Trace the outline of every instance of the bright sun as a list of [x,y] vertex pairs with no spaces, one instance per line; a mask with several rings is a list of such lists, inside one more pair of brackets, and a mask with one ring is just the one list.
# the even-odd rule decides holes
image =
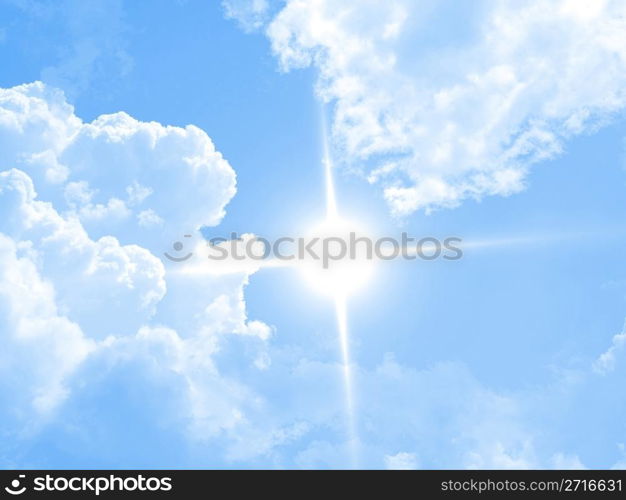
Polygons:
[[[306,236],[307,241],[313,238],[320,238],[319,248],[323,248],[322,241],[327,238],[327,253],[328,259],[325,264],[322,254],[319,259],[308,259],[301,263],[300,268],[305,279],[316,290],[334,297],[346,297],[365,285],[370,279],[373,273],[374,261],[367,258],[367,233],[357,225],[347,220],[337,217],[329,217],[313,228]],[[352,246],[354,252],[350,252],[351,242],[357,241]],[[344,252],[343,258],[338,257]]]

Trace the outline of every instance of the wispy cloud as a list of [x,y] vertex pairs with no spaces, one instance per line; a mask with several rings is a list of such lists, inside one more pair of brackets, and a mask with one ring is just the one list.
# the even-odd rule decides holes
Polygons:
[[509,195],[525,188],[529,165],[559,155],[567,138],[596,129],[626,105],[626,8],[622,1],[600,1],[560,0],[556,2],[476,2],[461,5],[455,2],[417,2],[406,0],[355,2],[336,0],[289,0],[264,28],[283,71],[314,65],[319,75],[316,89],[321,98],[334,105],[333,136],[341,163],[361,172],[371,183],[380,184],[394,214],[456,206],[467,198],[480,198],[486,195]]

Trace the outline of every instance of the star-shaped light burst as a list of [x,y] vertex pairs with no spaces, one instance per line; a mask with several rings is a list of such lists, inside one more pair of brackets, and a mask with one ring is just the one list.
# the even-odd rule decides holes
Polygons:
[[[352,249],[340,259],[334,260],[326,267],[318,260],[301,262],[298,267],[309,284],[319,291],[332,297],[334,303],[340,347],[345,394],[348,437],[353,466],[358,465],[358,438],[351,363],[347,301],[349,295],[365,285],[373,275],[374,261],[371,255],[368,257],[364,239],[368,238],[367,234],[359,224],[341,217],[338,210],[333,173],[333,166],[329,152],[325,130],[324,131],[324,169],[326,189],[326,217],[310,231],[306,238],[317,238],[328,241],[328,254],[338,256],[347,248]],[[361,238],[360,244],[350,244]]]
[[[204,274],[228,274],[242,272],[250,274],[261,268],[290,267],[297,269],[313,288],[332,298],[335,310],[345,392],[348,441],[354,467],[358,462],[358,440],[353,385],[352,381],[347,302],[349,296],[367,283],[372,275],[375,261],[367,248],[373,244],[359,225],[341,217],[338,209],[333,174],[333,167],[324,130],[324,172],[326,188],[326,217],[310,229],[303,239],[309,241],[317,238],[324,243],[324,254],[334,256],[327,261],[322,257],[301,258],[290,260],[279,259],[270,257],[262,260],[248,258],[240,259],[227,259],[211,264],[202,258],[187,262],[175,272],[197,275]],[[243,246],[250,240],[255,240],[256,236],[247,234],[240,237],[237,244]],[[203,255],[202,245],[207,243],[202,239],[189,255]],[[234,242],[224,240],[221,245],[226,246]]]

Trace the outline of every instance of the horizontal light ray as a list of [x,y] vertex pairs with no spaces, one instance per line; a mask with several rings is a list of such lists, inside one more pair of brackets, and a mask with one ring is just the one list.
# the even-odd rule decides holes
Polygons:
[[[186,262],[175,264],[180,267],[176,270],[172,267],[168,272],[179,272],[185,274],[212,275],[216,276],[246,272],[253,273],[266,268],[297,268],[311,265],[311,259],[301,259],[295,256],[291,259],[284,259],[274,258],[258,259],[246,258],[241,260],[229,259],[223,261],[207,259],[199,260],[195,258]],[[468,249],[482,249],[512,247],[519,247],[537,244],[549,244],[558,242],[568,238],[568,236],[550,235],[552,236],[538,235],[540,236],[508,237],[474,240],[463,240],[459,242],[455,242],[455,246],[464,251]],[[418,257],[417,244],[409,246],[396,246],[399,260],[403,256]],[[381,255],[391,255],[394,251],[394,245],[385,242],[379,246]],[[428,242],[421,246],[422,252],[427,255],[433,254],[436,250],[434,243]],[[332,203],[331,212],[338,216],[336,203]],[[371,260],[388,260],[373,255]],[[334,192],[330,181],[330,193]]]
[[208,259],[200,261],[191,261],[184,263],[178,263],[176,268],[170,268],[167,272],[172,273],[214,276],[221,276],[242,273],[252,274],[262,269],[271,268],[295,268],[305,264],[301,261],[296,259],[292,260],[283,260],[274,258],[270,259],[257,260],[247,259],[238,261],[231,259],[223,261],[216,260],[212,261]]
[[[539,236],[508,237],[474,240],[461,239],[461,241],[455,240],[454,246],[464,251],[468,249],[482,249],[512,247],[518,247],[541,244],[547,244],[556,243],[568,238],[567,236],[550,235],[552,236],[538,235]],[[418,256],[417,247],[417,243],[410,246],[399,246],[400,256],[405,255],[410,257],[414,257]],[[427,255],[433,254],[436,250],[435,244],[431,242],[426,242],[420,248],[423,253]],[[385,243],[380,246],[382,254],[389,254],[393,251],[394,247],[391,243]],[[445,238],[440,241],[443,245]]]

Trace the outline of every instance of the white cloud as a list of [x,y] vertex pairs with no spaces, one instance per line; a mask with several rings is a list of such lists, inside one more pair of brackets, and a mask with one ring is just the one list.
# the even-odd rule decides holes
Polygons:
[[81,120],[74,115],[72,106],[67,103],[62,92],[39,83],[22,85],[7,89],[0,89],[0,169],[6,169],[25,164],[28,170],[34,177],[55,183],[64,181],[67,176],[67,169],[58,163],[58,156],[81,126]]
[[204,225],[216,225],[224,215],[224,208],[235,193],[235,172],[216,149],[207,134],[193,125],[182,128],[162,125],[155,122],[141,122],[122,112],[99,117],[90,123],[82,123],[61,93],[38,82],[0,90],[0,169],[19,167],[31,176],[43,198],[54,203],[57,210],[70,210],[76,214],[92,238],[113,235],[128,243],[136,243],[159,252],[167,249],[172,239],[181,234],[194,232]]
[[504,444],[496,441],[492,442],[481,443],[479,450],[467,452],[465,459],[465,466],[469,469],[531,469],[540,467],[535,460],[533,449],[530,443],[526,442],[516,449],[508,450]]
[[626,104],[626,4],[618,0],[591,2],[564,0],[549,2],[480,1],[465,5],[447,1],[375,0],[357,3],[346,0],[287,0],[265,29],[283,70],[314,65],[319,70],[318,93],[327,101],[334,102],[333,133],[338,158],[344,165],[361,170],[370,182],[380,184],[394,214],[456,206],[463,200],[488,195],[508,195],[524,188],[529,165],[560,153],[566,139],[599,126]]
[[616,470],[626,470],[626,446],[622,443],[618,443],[618,449],[620,450],[622,457],[615,463],[611,466],[611,469]]
[[206,224],[217,224],[235,190],[235,173],[204,132],[193,126],[182,128],[140,122],[123,113],[102,116],[91,123],[82,123],[60,92],[38,83],[0,90],[0,258],[0,339],[5,347],[0,355],[2,413],[0,419],[11,431],[10,442],[32,432],[41,432],[42,416],[53,420],[52,410],[59,412],[57,423],[69,416],[77,418],[76,429],[85,429],[84,412],[103,410],[103,418],[92,417],[94,426],[106,426],[107,409],[91,407],[105,404],[106,397],[89,402],[90,395],[106,392],[129,370],[136,376],[132,383],[140,400],[151,400],[150,389],[175,390],[177,396],[161,406],[192,441],[209,439],[239,426],[256,399],[246,385],[220,373],[213,359],[230,338],[246,340],[246,352],[239,357],[254,370],[265,370],[271,365],[266,345],[273,330],[263,322],[247,318],[243,290],[253,269],[212,276],[178,273],[154,255],[182,233],[190,233],[200,240],[197,229]]
[[610,468],[613,470],[626,470],[626,460],[621,460],[617,462]]
[[[27,16],[27,22],[17,26],[25,31],[19,34],[42,51],[48,64],[41,71],[41,78],[46,82],[62,89],[69,95],[74,97],[91,87],[97,87],[100,93],[111,93],[110,84],[113,77],[122,77],[132,70],[133,60],[128,51],[126,37],[128,30],[125,20],[125,14],[122,0],[96,0],[86,3],[80,0],[59,0],[53,4],[38,0],[14,0],[14,6],[18,8]],[[48,37],[51,31],[59,34],[59,39],[52,43]]]
[[[159,227],[158,235],[169,232],[170,236],[186,232],[193,232],[204,225],[216,225],[224,215],[224,207],[235,193],[235,176],[231,167],[215,149],[209,137],[201,130],[191,125],[185,128],[165,127],[154,122],[148,123],[140,122],[123,113],[98,117],[93,123],[84,125],[61,155],[62,163],[69,165],[72,172],[70,178],[88,182],[90,186],[98,186],[98,191],[93,197],[94,203],[110,204],[111,200],[124,200],[128,210],[137,214],[150,210],[152,214],[165,221],[165,227]],[[137,230],[136,241],[140,242],[147,239],[151,234],[145,225],[139,226],[135,219],[130,218],[118,223],[128,231]],[[115,223],[112,230],[120,231]]]
[[27,426],[39,415],[46,415],[67,397],[66,380],[94,348],[95,344],[84,336],[79,325],[60,313],[55,302],[55,290],[51,283],[43,279],[35,263],[34,251],[28,243],[17,244],[10,238],[0,233],[0,334],[2,338],[2,348],[0,352],[0,399],[4,418],[10,421],[22,419],[21,426]]
[[[367,408],[368,433],[368,443],[385,449],[394,444],[397,449],[411,443],[411,448],[419,450],[422,466],[440,468],[460,467],[467,468],[508,468],[531,467],[535,462],[535,430],[526,425],[522,400],[514,395],[501,394],[482,385],[464,365],[452,363],[441,363],[429,369],[418,370],[399,364],[390,353],[371,373],[361,372],[355,380],[355,386],[368,388],[359,395],[360,404]],[[389,415],[388,408],[394,408],[393,414]]]
[[418,465],[419,466],[417,457],[415,453],[401,452],[394,455],[386,455],[384,458],[385,464],[387,469],[398,470],[413,470],[418,469]]
[[138,223],[140,227],[147,227],[159,225],[163,225],[164,221],[155,211],[151,209],[146,209],[148,210],[143,210],[137,214]]
[[[536,443],[540,430],[527,425],[523,398],[518,395],[504,395],[488,389],[479,383],[466,367],[459,364],[441,363],[429,369],[417,370],[398,363],[391,354],[372,369],[352,365],[353,384],[355,391],[357,436],[356,453],[360,466],[378,468],[456,468],[479,467],[505,468],[546,466],[549,460],[537,458]],[[273,393],[289,395],[287,403],[263,398],[256,412],[258,425],[237,435],[229,453],[232,458],[248,463],[261,453],[265,465],[274,460],[286,467],[319,468],[344,468],[352,464],[351,447],[346,438],[346,420],[343,388],[336,382],[341,379],[342,366],[337,363],[316,361],[304,353],[283,352],[271,350],[273,362],[268,375],[272,385],[267,389]],[[279,443],[266,450],[256,448],[254,435],[271,433],[270,429],[285,429],[302,422],[306,424],[300,437],[292,436],[286,452]]]
[[222,4],[227,18],[235,19],[245,31],[251,31],[261,28],[268,17],[269,13],[269,4],[268,0],[223,0]]
[[102,346],[97,355],[109,363],[109,369],[112,374],[129,366],[135,366],[138,380],[133,383],[138,387],[151,385],[154,381],[165,380],[170,384],[181,385],[182,392],[176,406],[181,420],[186,422],[182,431],[195,441],[206,441],[227,430],[237,427],[244,416],[244,408],[253,397],[249,389],[242,384],[219,373],[212,357],[219,351],[219,340],[212,336],[196,334],[184,339],[175,331],[166,327],[142,327],[135,336],[119,338],[109,338]]
[[59,305],[71,319],[88,328],[89,335],[95,337],[117,333],[132,332],[153,315],[156,305],[165,295],[166,289],[163,264],[148,251],[136,245],[122,246],[113,236],[106,236],[94,241],[87,234],[78,220],[72,217],[64,218],[50,204],[38,200],[31,179],[23,172],[14,169],[0,173],[0,206],[3,210],[3,218],[0,222],[0,231],[17,242],[30,245],[44,276],[55,285]]
[[593,367],[595,372],[602,374],[606,374],[614,370],[616,365],[618,355],[623,351],[626,346],[626,322],[622,331],[622,332],[613,336],[611,346],[595,360]]
[[556,453],[552,458],[552,468],[559,470],[582,470],[587,468],[583,465],[578,456],[574,455],[568,455],[561,453]]

